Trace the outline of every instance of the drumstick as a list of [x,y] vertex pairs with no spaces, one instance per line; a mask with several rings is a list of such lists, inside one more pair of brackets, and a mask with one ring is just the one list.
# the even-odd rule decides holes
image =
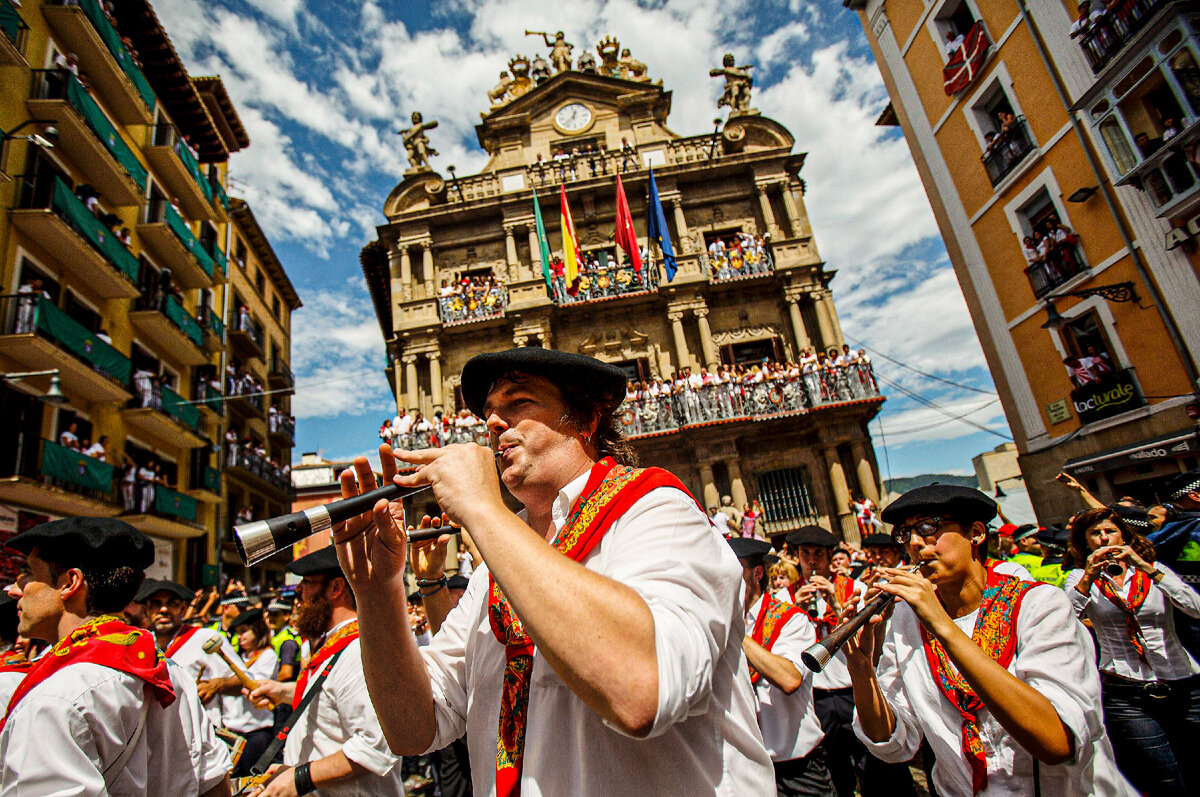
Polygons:
[[[252,691],[258,686],[258,682],[254,679],[238,664],[234,662],[222,648],[220,637],[214,636],[203,644],[202,649],[206,654],[216,654],[225,661],[245,688]],[[274,709],[276,704],[268,698],[267,701],[269,708]]]

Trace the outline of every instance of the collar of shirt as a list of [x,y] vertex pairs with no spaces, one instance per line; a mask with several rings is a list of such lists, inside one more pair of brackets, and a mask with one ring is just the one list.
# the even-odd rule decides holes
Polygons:
[[555,539],[565,524],[572,507],[581,494],[591,473],[591,469],[589,469],[560,489],[552,507],[551,518],[556,530]]
[[324,644],[325,640],[329,638],[340,629],[348,624],[357,620],[357,616],[341,622],[330,628],[321,638],[316,647],[317,650]]

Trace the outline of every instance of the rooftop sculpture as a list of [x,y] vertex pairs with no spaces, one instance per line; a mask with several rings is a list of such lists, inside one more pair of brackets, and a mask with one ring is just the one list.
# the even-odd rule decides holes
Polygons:
[[541,36],[549,49],[548,60],[539,54],[531,61],[527,56],[517,55],[509,62],[509,69],[500,73],[498,82],[488,92],[490,112],[511,102],[554,75],[567,71],[604,76],[645,83],[650,82],[646,64],[634,58],[628,48],[621,49],[619,40],[607,35],[594,49],[600,60],[590,51],[585,49],[580,55],[573,70],[571,54],[575,46],[565,40],[563,32],[556,32],[553,40],[547,32],[526,30],[526,35]]
[[414,111],[411,117],[412,125],[397,132],[402,138],[410,165],[408,173],[432,170],[429,162],[430,158],[439,154],[436,150],[429,146],[429,140],[424,132],[438,127],[438,121],[424,123],[420,112]]
[[725,77],[724,93],[717,103],[718,108],[726,106],[730,108],[730,116],[757,113],[750,108],[751,91],[753,84],[753,79],[749,72],[753,65],[736,66],[736,62],[732,53],[726,53],[723,58],[723,68],[715,68],[710,70],[710,77]]

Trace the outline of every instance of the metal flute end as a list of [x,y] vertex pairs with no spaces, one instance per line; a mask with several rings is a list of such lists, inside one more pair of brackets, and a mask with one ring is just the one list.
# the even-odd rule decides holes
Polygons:
[[253,566],[269,558],[277,552],[275,537],[266,520],[258,520],[234,526],[234,540],[242,561],[248,566]]
[[810,647],[801,654],[801,658],[804,665],[814,672],[821,672],[827,665],[833,656],[832,652],[824,645],[818,642]]

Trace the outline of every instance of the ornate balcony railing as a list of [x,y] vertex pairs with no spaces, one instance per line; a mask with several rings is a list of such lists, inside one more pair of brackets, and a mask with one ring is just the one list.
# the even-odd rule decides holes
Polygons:
[[1029,265],[1025,270],[1035,297],[1040,298],[1071,279],[1086,270],[1078,246],[1074,244],[1062,243],[1051,249],[1044,260]]
[[243,468],[285,493],[290,495],[294,493],[289,474],[277,467],[267,459],[235,443],[227,443],[226,448],[226,466]]
[[1025,118],[1017,119],[1009,128],[996,135],[981,158],[993,186],[997,185],[1007,175],[1035,148]]
[[1105,13],[1089,25],[1079,38],[1079,43],[1085,54],[1094,73],[1100,72],[1123,47],[1126,42],[1145,24],[1158,8],[1169,4],[1172,0],[1119,0],[1111,4]]
[[772,274],[774,270],[774,264],[769,248],[759,243],[744,249],[733,248],[714,254],[701,253],[699,257],[701,266],[713,282],[729,282]]
[[507,303],[507,291],[504,286],[499,285],[487,290],[468,290],[462,293],[438,297],[439,312],[443,325],[450,326],[475,322],[501,317],[505,314]]
[[0,296],[0,316],[4,321],[4,334],[37,333],[54,342],[57,346],[92,366],[96,371],[125,388],[129,385],[131,374],[130,360],[42,296],[30,293]]
[[560,275],[552,276],[551,281],[553,296],[555,303],[562,306],[609,299],[625,295],[644,293],[657,290],[658,286],[658,269],[652,264],[644,264],[640,271],[636,271],[627,263],[619,266],[612,262],[608,265],[581,271],[578,289],[574,296],[567,292],[564,277]]

